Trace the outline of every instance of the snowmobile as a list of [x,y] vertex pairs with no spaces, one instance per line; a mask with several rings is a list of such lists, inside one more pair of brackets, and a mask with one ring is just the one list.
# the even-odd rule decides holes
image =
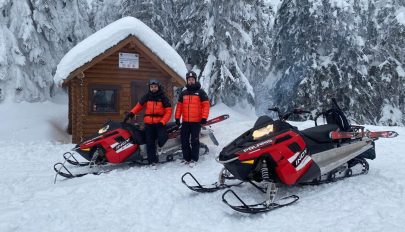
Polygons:
[[[99,129],[98,134],[78,144],[69,152],[63,154],[64,161],[55,164],[54,169],[56,173],[55,178],[55,184],[58,175],[68,178],[80,177],[89,174],[94,174],[96,175],[110,171],[116,167],[140,165],[147,165],[147,158],[144,132],[139,124],[133,124],[125,122],[119,122],[110,120]],[[161,163],[169,162],[182,155],[181,147],[180,132],[181,125],[179,126],[173,122],[169,122],[166,126],[168,134],[168,139],[162,148],[158,148],[157,153]],[[218,142],[214,135],[213,131],[209,126],[229,118],[229,115],[222,115],[207,121],[202,127],[200,134],[200,154],[203,155],[209,152],[207,144],[212,143],[218,146]],[[82,171],[78,173],[65,165],[67,163],[77,167],[86,167],[86,171]],[[78,154],[88,161],[79,162],[75,155]]]
[[[369,171],[369,165],[366,159],[372,159],[376,158],[374,141],[381,137],[388,138],[397,137],[397,133],[393,131],[370,132],[365,130],[363,126],[350,125],[335,99],[332,99],[333,107],[327,111],[321,112],[315,116],[315,126],[304,130],[300,130],[286,121],[291,115],[309,113],[311,112],[300,109],[296,109],[283,115],[278,108],[269,108],[278,114],[278,120],[274,120],[267,116],[259,117],[252,128],[223,148],[216,160],[224,166],[219,175],[218,181],[210,185],[201,185],[191,173],[187,172],[181,177],[181,181],[190,189],[197,192],[212,192],[240,185],[246,181],[265,194],[265,201],[255,204],[248,204],[230,188],[222,194],[222,201],[234,210],[244,213],[259,213],[266,212],[292,204],[300,198],[295,195],[280,197],[276,196],[280,185],[315,185],[337,181],[349,177],[365,174]],[[323,125],[317,125],[317,119],[322,116],[327,123]],[[190,181],[196,182],[194,185],[189,185]],[[237,203],[231,205],[230,200]]]

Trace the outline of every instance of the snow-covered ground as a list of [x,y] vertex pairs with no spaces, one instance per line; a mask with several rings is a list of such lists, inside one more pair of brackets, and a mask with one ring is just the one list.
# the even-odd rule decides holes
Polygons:
[[[370,170],[368,174],[321,186],[294,187],[284,188],[283,192],[299,195],[300,200],[292,205],[269,213],[257,215],[247,215],[236,212],[227,207],[221,200],[222,191],[208,194],[196,194],[185,187],[180,180],[181,175],[190,171],[204,183],[214,183],[222,166],[213,160],[224,145],[252,126],[255,120],[251,110],[230,109],[222,105],[213,108],[210,116],[229,113],[231,118],[212,127],[220,143],[220,147],[210,146],[210,154],[202,158],[196,167],[192,168],[176,162],[160,165],[156,171],[148,167],[135,167],[128,169],[117,170],[97,176],[92,175],[70,180],[63,180],[53,185],[54,172],[52,168],[54,163],[61,160],[61,154],[74,146],[65,142],[69,139],[63,132],[66,126],[66,106],[63,101],[32,104],[26,103],[19,104],[11,103],[0,104],[1,123],[0,128],[0,231],[162,231],[303,231],[402,231],[405,226],[405,171],[404,142],[405,128],[366,126],[373,130],[395,130],[401,135],[393,139],[381,139],[376,142],[377,159],[370,161]],[[262,200],[263,195],[251,186],[247,185],[233,189],[250,202]],[[312,122],[292,123],[302,129],[311,126]]]
[[66,96],[59,92],[52,102],[30,103],[24,102],[18,103],[12,102],[11,98],[8,98],[0,104],[0,141],[17,142],[31,142],[48,141],[66,143],[71,142],[71,137],[66,132],[68,121],[67,114],[68,112]]

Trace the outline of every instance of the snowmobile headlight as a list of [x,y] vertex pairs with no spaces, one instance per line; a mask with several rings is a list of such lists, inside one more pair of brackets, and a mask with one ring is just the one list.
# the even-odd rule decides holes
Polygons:
[[99,129],[98,133],[100,134],[104,133],[109,129],[109,125],[107,125],[105,126],[100,129]]
[[256,140],[260,138],[273,132],[273,125],[271,124],[272,125],[268,125],[265,127],[255,130],[252,135],[254,140]]

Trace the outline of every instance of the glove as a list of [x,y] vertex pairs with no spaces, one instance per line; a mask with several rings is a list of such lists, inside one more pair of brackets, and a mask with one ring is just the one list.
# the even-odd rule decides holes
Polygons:
[[130,112],[128,113],[127,113],[123,121],[123,122],[127,122],[128,120],[128,119],[132,118],[131,119],[136,115],[134,113]]
[[201,120],[201,124],[203,125],[207,123],[207,119],[203,118]]
[[180,124],[180,119],[176,119],[175,123],[176,123],[177,126],[180,126],[181,122]]

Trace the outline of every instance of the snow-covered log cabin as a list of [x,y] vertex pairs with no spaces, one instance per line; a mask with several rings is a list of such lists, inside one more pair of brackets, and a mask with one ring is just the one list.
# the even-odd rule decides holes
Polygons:
[[[186,66],[180,56],[170,45],[151,29],[139,20],[132,17],[125,17],[110,24],[93,34],[75,46],[63,57],[58,66],[53,80],[59,85],[67,88],[69,97],[69,121],[68,132],[72,134],[72,142],[77,143],[89,136],[95,134],[102,124],[109,120],[122,120],[126,112],[134,106],[142,95],[148,91],[147,82],[152,78],[160,81],[169,98],[173,100],[174,87],[183,87],[185,83],[184,77],[187,71]],[[143,119],[142,115],[136,119],[140,123]]]

